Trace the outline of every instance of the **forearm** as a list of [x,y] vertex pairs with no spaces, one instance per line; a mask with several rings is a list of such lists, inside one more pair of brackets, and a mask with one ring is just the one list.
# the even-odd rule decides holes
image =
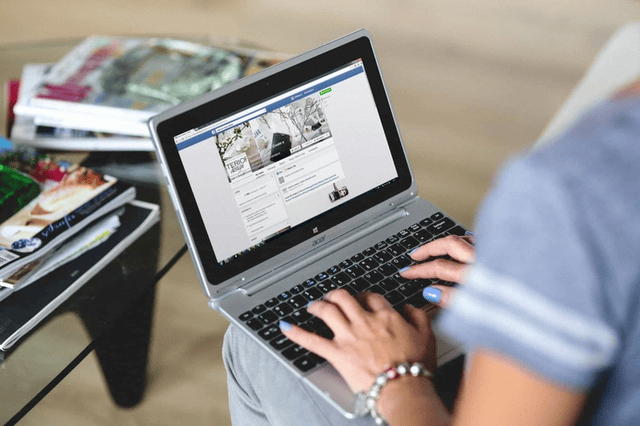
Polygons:
[[411,426],[416,425],[425,426],[450,424],[450,415],[437,394],[432,381],[426,378],[406,376],[390,382],[383,388],[377,404],[378,410],[387,420],[391,426]]

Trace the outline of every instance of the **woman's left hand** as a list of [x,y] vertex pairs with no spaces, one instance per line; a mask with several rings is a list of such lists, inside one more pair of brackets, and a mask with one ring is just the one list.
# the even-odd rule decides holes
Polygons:
[[435,341],[430,325],[430,319],[427,313],[415,307],[405,306],[405,318],[394,309],[383,296],[375,293],[362,292],[356,299],[342,288],[328,293],[325,299],[312,302],[308,307],[308,311],[324,321],[334,333],[334,337],[330,340],[291,324],[281,324],[282,331],[289,339],[324,358],[333,365],[348,383],[352,391],[357,392],[368,389],[373,383],[375,376],[389,365],[397,365],[402,362],[422,362],[425,367],[431,371],[436,367]]

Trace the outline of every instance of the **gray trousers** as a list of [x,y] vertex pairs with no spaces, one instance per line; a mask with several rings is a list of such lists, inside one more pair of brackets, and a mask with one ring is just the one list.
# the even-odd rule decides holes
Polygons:
[[269,354],[242,330],[231,324],[225,335],[223,347],[223,358],[227,370],[230,414],[234,426],[285,426],[298,425],[311,426],[315,425],[332,426],[346,425],[351,426],[370,426],[374,424],[371,418],[349,420],[332,407],[288,370],[273,356]]

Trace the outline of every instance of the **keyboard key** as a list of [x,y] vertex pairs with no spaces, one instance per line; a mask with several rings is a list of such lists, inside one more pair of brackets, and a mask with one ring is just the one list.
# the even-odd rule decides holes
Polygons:
[[300,370],[303,372],[306,372],[314,368],[317,364],[308,358],[308,356],[303,356],[295,361],[293,364]]
[[313,278],[318,282],[322,281],[323,280],[328,278],[329,276],[326,272],[322,272],[320,273]]
[[277,314],[272,311],[267,311],[257,317],[263,324],[268,325],[274,322],[279,318]]
[[296,344],[296,345],[286,349],[287,350],[282,351],[283,356],[287,359],[291,361],[299,357],[308,353],[308,351],[302,347]]
[[421,293],[422,292],[419,292],[408,299],[407,298],[406,303],[410,304],[415,307],[420,308],[421,308],[429,304],[424,298]]
[[442,212],[438,212],[434,214],[429,217],[434,221],[437,221],[445,217],[443,213]]
[[337,285],[330,280],[326,281],[325,281],[318,284],[317,288],[325,294],[326,294],[330,291],[338,288]]
[[239,319],[243,321],[247,321],[249,319],[253,317],[253,313],[251,311],[247,311],[239,316]]
[[350,260],[356,263],[359,262],[365,258],[365,256],[360,253],[358,253],[350,258]]
[[379,284],[386,292],[394,290],[401,285],[394,279],[392,278],[388,278],[382,281]]
[[278,316],[282,317],[291,313],[294,311],[294,308],[290,306],[290,305],[286,303],[283,303],[273,308],[273,310]]
[[384,279],[383,275],[377,271],[373,271],[363,275],[363,278],[371,284],[375,284]]
[[309,356],[309,359],[316,363],[318,365],[320,365],[326,362],[326,359],[323,358],[318,355],[313,353],[309,353],[308,358]]
[[316,281],[312,278],[308,279],[303,283],[304,286],[308,288],[314,286],[316,283]]
[[417,288],[421,290],[432,284],[432,280],[430,279],[415,279],[417,280],[412,280],[411,283]]
[[417,239],[421,244],[423,244],[430,240],[432,238],[432,234],[427,231],[428,230],[422,229],[414,234],[413,237]]
[[360,264],[360,266],[366,271],[371,271],[376,268],[380,264],[374,260],[374,259],[370,257],[363,260]]
[[448,232],[451,232],[451,234],[460,236],[464,236],[466,234],[466,230],[460,226],[455,226],[455,227],[449,230]]
[[396,234],[397,237],[401,239],[403,239],[411,235],[411,232],[409,230],[405,229]]
[[305,287],[302,285],[296,285],[290,289],[290,293],[294,294],[298,294],[304,291]]
[[310,301],[319,299],[324,295],[321,291],[314,287],[315,288],[311,288],[303,293],[304,297],[305,297]]
[[378,268],[378,272],[380,272],[383,276],[387,277],[392,275],[397,272],[398,269],[393,265],[391,264],[384,264]]
[[398,283],[402,284],[411,281],[403,277],[398,273],[397,273],[393,275],[393,279],[397,281]]
[[378,285],[373,285],[367,289],[368,292],[377,293],[383,295],[387,292]]
[[255,307],[251,310],[252,313],[257,315],[267,310],[266,306],[262,305],[259,305]]
[[389,263],[393,264],[397,269],[401,269],[411,264],[411,260],[410,260],[403,255],[395,258]]
[[299,309],[307,306],[308,302],[308,300],[302,295],[297,295],[292,298],[289,302],[289,306],[295,309]]
[[293,320],[294,320],[296,324],[301,324],[307,321],[312,318],[312,315],[308,312],[307,312],[306,308],[304,308],[297,311],[296,311],[290,315]]
[[246,323],[251,329],[255,331],[259,330],[264,327],[262,326],[264,325],[259,319],[255,318],[251,319]]
[[362,252],[363,255],[367,257],[372,256],[376,251],[377,250],[373,247],[370,247],[368,248]]
[[448,218],[443,218],[445,219],[440,220],[429,226],[426,229],[433,234],[438,234],[443,232],[455,226],[455,224],[452,220]]
[[373,256],[373,260],[374,259],[381,264],[383,264],[391,260],[393,257],[392,255],[385,251],[380,251]]
[[280,303],[277,298],[272,298],[265,302],[265,306],[269,308],[271,308],[275,306]]
[[354,289],[355,291],[359,293],[365,290],[370,284],[363,278],[357,278],[351,285],[350,283],[350,287]]
[[279,300],[284,301],[285,301],[291,298],[293,296],[288,291],[284,291],[286,292],[281,293],[278,297]]
[[332,281],[339,287],[345,285],[351,281],[351,279],[346,273],[342,272],[341,272],[332,277]]
[[334,267],[329,268],[326,272],[330,275],[334,275],[339,272],[340,272],[341,268],[337,265],[332,266]]
[[377,251],[385,249],[388,245],[385,241],[381,241],[374,246]]
[[429,225],[434,222],[433,221],[433,220],[429,218],[426,218],[418,223],[424,227]]
[[277,337],[270,341],[269,344],[273,347],[278,350],[281,350],[286,348],[294,344],[294,343],[283,335],[278,337]]
[[399,242],[400,239],[396,236],[394,235],[384,240],[389,244],[394,244],[398,242]]
[[347,268],[353,265],[353,262],[351,260],[347,259],[343,261],[338,265],[342,268]]
[[403,296],[407,298],[417,293],[419,290],[416,286],[412,285],[410,282],[402,285],[397,289]]
[[404,239],[403,239],[400,244],[408,250],[412,249],[419,246],[420,244],[418,240],[413,237],[409,237]]
[[258,332],[258,335],[265,340],[270,340],[282,334],[280,329],[279,326],[274,324]]
[[363,268],[358,265],[352,265],[354,266],[348,268],[344,271],[347,275],[353,279],[357,278],[364,274],[366,272]]
[[418,223],[411,225],[408,229],[412,232],[417,232],[421,230],[422,228],[423,227],[419,224]]
[[406,251],[402,246],[398,244],[395,244],[391,246],[385,251],[391,255],[395,257],[396,256],[398,256],[402,254]]
[[385,298],[393,305],[397,304],[398,303],[403,300],[404,300],[404,297],[398,291],[394,290],[384,295]]

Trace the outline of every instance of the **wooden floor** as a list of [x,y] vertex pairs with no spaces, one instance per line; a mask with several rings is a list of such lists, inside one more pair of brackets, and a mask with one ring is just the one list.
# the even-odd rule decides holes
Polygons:
[[[526,148],[537,138],[607,39],[624,23],[640,19],[640,2],[629,0],[494,0],[474,1],[446,0],[329,0],[314,2],[287,0],[125,0],[95,1],[61,0],[54,2],[25,0],[0,3],[0,44],[101,34],[218,34],[251,40],[280,51],[299,53],[364,26],[372,32],[389,91],[422,195],[471,227],[474,213],[500,164],[511,155]],[[22,425],[159,425],[179,423],[193,425],[230,425],[227,405],[225,375],[219,354],[226,321],[208,309],[187,255],[160,284],[151,354],[150,377],[146,398],[137,409],[124,410],[113,407],[93,356],[86,359],[25,418]],[[7,65],[0,56],[0,70]]]

